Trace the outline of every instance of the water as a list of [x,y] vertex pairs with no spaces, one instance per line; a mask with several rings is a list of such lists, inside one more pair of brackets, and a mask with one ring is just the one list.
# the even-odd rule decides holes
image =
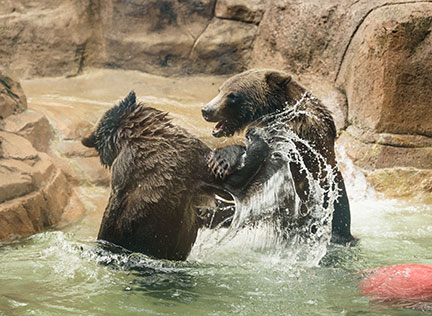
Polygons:
[[[360,239],[358,246],[351,248],[331,246],[318,266],[292,260],[289,252],[272,252],[265,247],[249,247],[260,241],[265,230],[258,231],[253,241],[247,231],[243,237],[240,232],[228,243],[216,243],[217,237],[205,231],[200,234],[197,244],[186,262],[155,261],[142,255],[108,251],[94,241],[103,208],[90,206],[87,216],[82,220],[60,230],[55,229],[0,246],[0,315],[234,315],[417,315],[426,313],[371,303],[358,292],[359,270],[400,263],[413,263],[432,264],[432,206],[378,199],[361,176],[339,150],[342,160],[347,166],[344,174],[352,208],[352,233]],[[92,102],[96,112],[110,105],[113,98],[117,100],[127,94],[127,83],[120,83],[112,88],[89,85],[86,95],[80,84],[99,78],[104,86],[112,73],[96,72],[80,78],[71,79],[73,87],[66,91],[68,80],[37,80],[23,83],[32,105],[46,111],[54,120],[57,107],[72,107],[90,112]],[[143,79],[139,73],[114,73],[117,80],[142,81],[146,85],[155,78]],[[176,110],[176,119],[185,121],[194,129],[192,122],[201,118],[181,114],[184,108],[178,109],[173,106],[170,111]],[[174,93],[179,103],[196,104],[190,108],[197,110],[200,104],[196,96],[186,100]],[[105,193],[103,188],[83,188],[84,194],[91,192],[100,199]],[[195,128],[211,133],[211,127],[204,124]],[[145,93],[138,84],[137,94],[146,97]],[[43,100],[49,100],[60,105],[44,104]],[[157,94],[153,99],[156,104],[161,100]],[[172,100],[170,93],[162,97]],[[73,101],[66,101],[65,97],[71,97]],[[189,90],[181,93],[192,95]]]
[[[273,256],[284,257],[284,264],[297,264],[301,263],[306,266],[317,266],[325,254],[331,238],[331,219],[334,203],[338,197],[337,186],[334,181],[336,174],[325,158],[310,145],[307,140],[302,139],[287,126],[287,122],[297,119],[299,115],[314,116],[309,112],[301,109],[306,104],[318,101],[314,98],[306,94],[295,104],[289,105],[288,110],[265,116],[261,120],[272,122],[259,128],[254,128],[254,132],[267,142],[271,153],[269,158],[273,165],[277,165],[279,170],[250,197],[242,201],[236,200],[236,211],[230,229],[223,229],[223,232],[207,232],[208,236],[202,243],[202,247],[232,247],[238,244],[244,247],[261,251]],[[290,170],[290,165],[295,162],[308,182],[309,193],[306,201],[302,202],[295,189],[293,177]],[[298,149],[300,143],[303,151],[313,155],[320,168],[316,177],[307,168],[304,156]],[[325,183],[334,184],[323,187],[320,182],[325,178]]]

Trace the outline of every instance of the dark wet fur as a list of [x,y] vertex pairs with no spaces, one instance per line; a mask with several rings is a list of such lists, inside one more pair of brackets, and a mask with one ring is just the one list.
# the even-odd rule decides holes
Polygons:
[[211,204],[215,192],[213,179],[207,171],[206,158],[211,150],[206,145],[179,126],[174,125],[166,113],[136,102],[135,94],[131,92],[125,99],[105,113],[93,132],[81,141],[85,146],[95,147],[99,154],[102,164],[111,168],[111,194],[101,223],[98,239],[105,240],[134,251],[141,252],[157,258],[182,260],[186,258],[196,238],[197,230],[202,224],[196,213],[196,207]]

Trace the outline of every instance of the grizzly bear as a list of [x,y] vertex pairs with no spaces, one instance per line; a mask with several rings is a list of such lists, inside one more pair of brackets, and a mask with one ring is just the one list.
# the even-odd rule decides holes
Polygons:
[[[325,163],[332,167],[339,196],[335,202],[332,223],[332,242],[346,244],[354,241],[350,231],[350,208],[343,178],[337,166],[334,148],[336,129],[330,111],[285,72],[267,69],[254,69],[235,75],[224,82],[219,90],[219,94],[202,109],[202,115],[206,121],[217,123],[212,133],[214,137],[230,136],[243,129],[265,127],[275,133],[272,137],[277,139],[277,128],[271,128],[274,124],[294,132],[301,140],[306,140],[311,147],[306,146],[303,141],[295,141],[295,145],[308,171],[313,174],[323,188],[328,188],[332,185],[327,178],[323,163],[314,152],[325,158]],[[282,167],[280,159],[276,159],[262,138],[254,130],[252,138],[247,135],[248,143],[246,147],[238,146],[228,146],[214,150],[209,160],[209,167],[221,184],[239,198],[250,196],[255,188],[267,180]],[[310,197],[310,184],[303,166],[293,160],[288,164],[294,181],[295,190],[302,203],[301,211],[307,214]],[[323,202],[323,207],[327,207],[330,200],[327,195]]]
[[131,92],[125,99],[106,112],[90,135],[82,139],[82,145],[96,149],[103,165],[111,169],[111,190],[108,204],[105,210],[99,232],[98,238],[121,246],[132,251],[141,252],[159,259],[184,260],[188,255],[195,241],[198,229],[204,224],[196,212],[197,207],[211,204],[215,193],[222,194],[208,170],[206,160],[210,150],[206,145],[183,129],[173,124],[167,113],[136,102],[135,92]]

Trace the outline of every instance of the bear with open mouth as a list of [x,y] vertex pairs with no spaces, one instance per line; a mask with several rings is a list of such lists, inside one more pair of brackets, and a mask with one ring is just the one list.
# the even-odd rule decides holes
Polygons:
[[[332,242],[346,244],[355,242],[350,230],[350,208],[343,178],[337,166],[334,147],[336,129],[330,111],[317,99],[285,72],[268,69],[253,69],[233,76],[223,83],[217,96],[202,109],[203,118],[207,121],[216,123],[212,136],[217,137],[228,137],[246,128],[247,146],[228,146],[217,149],[210,156],[209,167],[221,184],[233,192],[237,197],[244,198],[253,194],[255,189],[271,177],[281,166],[278,160],[270,160],[271,153],[263,140],[254,129],[261,127],[270,127],[274,124],[282,125],[292,131],[302,139],[307,141],[311,148],[306,148],[302,142],[296,142],[296,146],[302,157],[307,169],[320,181],[323,188],[331,185],[322,170],[323,165],[311,151],[315,151],[325,158],[326,162],[335,172],[335,182],[340,196],[334,203],[334,210],[332,220]],[[308,202],[310,198],[310,185],[303,168],[294,160],[288,165],[294,181],[295,190],[302,203],[301,209],[306,215]],[[326,208],[330,199],[325,198],[323,203]],[[301,102],[306,96],[309,102]],[[248,135],[251,130],[252,136]]]

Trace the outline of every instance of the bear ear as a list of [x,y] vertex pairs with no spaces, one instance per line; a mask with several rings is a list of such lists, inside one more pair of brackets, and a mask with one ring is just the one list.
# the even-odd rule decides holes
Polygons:
[[281,72],[273,71],[269,71],[265,76],[267,84],[272,88],[280,89],[280,88],[284,89],[291,80],[292,79],[290,75],[285,74]]
[[92,132],[89,136],[85,137],[81,140],[81,143],[85,146],[91,148],[95,148],[96,146],[96,138],[94,132]]
[[131,105],[135,104],[136,102],[136,95],[134,91],[132,90],[131,90],[128,95],[122,102],[122,103],[126,103],[125,104],[130,106]]

